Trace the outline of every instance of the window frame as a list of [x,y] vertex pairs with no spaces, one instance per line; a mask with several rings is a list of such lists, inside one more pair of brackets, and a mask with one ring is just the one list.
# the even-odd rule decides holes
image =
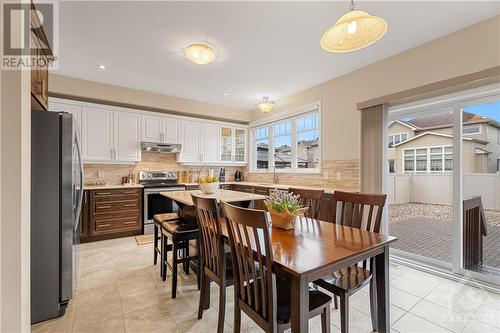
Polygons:
[[[387,145],[389,149],[393,149],[395,148],[394,145],[404,142],[409,139],[409,132],[400,132],[402,133],[398,133],[388,134],[388,138]],[[391,141],[391,137],[397,137],[395,136],[399,136],[400,141],[397,143],[393,143],[392,147],[391,145],[390,147]],[[401,141],[401,137],[402,135],[406,135],[406,139],[405,140]]]
[[[446,156],[449,155],[453,156],[453,145],[436,145],[438,146],[433,146],[415,147],[402,149],[401,153],[402,167],[402,173],[405,174],[448,174],[453,172],[453,170],[446,170]],[[425,154],[417,154],[417,150],[421,150],[422,149],[426,149],[426,171],[417,171],[417,156],[422,156]],[[441,171],[435,171],[431,170],[431,156],[441,155]],[[405,168],[405,156],[413,156],[413,170],[408,172]],[[432,148],[440,148],[442,152],[438,153],[431,153]],[[413,155],[405,155],[405,151],[414,151]],[[445,150],[447,148],[452,148],[452,153],[446,153]]]
[[[475,135],[482,134],[482,124],[478,123],[480,124],[467,124],[462,126],[462,135]],[[469,128],[476,128],[477,126],[478,130],[477,132],[465,133],[464,131]]]
[[[321,103],[318,101],[290,112],[285,112],[280,116],[270,117],[268,122],[261,121],[257,121],[250,125],[249,131],[250,135],[250,142],[251,146],[249,151],[250,163],[249,162],[250,168],[249,172],[256,173],[262,173],[269,172],[272,167],[274,167],[274,153],[275,149],[274,144],[274,126],[277,124],[289,121],[291,122],[291,128],[292,144],[291,148],[292,152],[291,160],[292,166],[291,168],[276,169],[276,173],[312,173],[321,174],[321,168],[322,159],[321,152],[321,125],[322,121],[321,112]],[[318,114],[318,125],[317,129],[318,133],[318,144],[319,148],[318,155],[319,155],[317,168],[298,168],[297,157],[297,139],[298,135],[297,126],[297,119],[312,114]],[[257,169],[257,164],[255,130],[268,127],[268,138],[269,142],[268,159],[268,163],[269,169]]]

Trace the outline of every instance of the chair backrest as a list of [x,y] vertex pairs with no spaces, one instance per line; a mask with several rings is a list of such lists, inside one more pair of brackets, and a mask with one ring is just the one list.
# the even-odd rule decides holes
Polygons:
[[221,203],[227,223],[233,259],[233,268],[235,272],[235,288],[239,301],[245,305],[240,308],[260,326],[270,327],[276,323],[276,283],[272,271],[273,255],[269,230],[270,223],[266,211],[241,208],[225,203]]
[[[334,191],[333,210],[334,223],[355,228],[379,233],[383,209],[385,204],[386,198],[386,194],[370,194]],[[360,265],[366,270],[368,266],[368,260],[364,260],[356,265]],[[371,269],[373,261],[373,258],[369,260]],[[340,206],[340,212],[338,210]]]
[[[380,227],[383,209],[385,204],[386,198],[386,194],[370,194],[334,191],[333,208],[333,215],[335,223],[359,229],[380,233]],[[340,213],[338,210],[340,207]]]
[[226,269],[225,265],[226,263],[224,250],[224,246],[222,238],[222,231],[220,223],[220,216],[217,201],[216,199],[199,197],[192,195],[193,202],[196,208],[198,225],[200,231],[201,251],[201,257],[202,265],[218,277],[222,278]]
[[290,188],[288,191],[300,196],[300,201],[302,206],[309,207],[305,215],[305,216],[310,218],[317,219],[319,215],[321,207],[321,202],[324,190],[303,189],[294,188]]

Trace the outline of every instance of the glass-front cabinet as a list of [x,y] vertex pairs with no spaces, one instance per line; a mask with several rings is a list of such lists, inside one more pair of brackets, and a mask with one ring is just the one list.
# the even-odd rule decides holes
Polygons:
[[221,147],[221,161],[224,162],[242,163],[246,163],[246,158],[247,130],[243,128],[238,128],[226,126],[221,126],[221,141],[220,139]]

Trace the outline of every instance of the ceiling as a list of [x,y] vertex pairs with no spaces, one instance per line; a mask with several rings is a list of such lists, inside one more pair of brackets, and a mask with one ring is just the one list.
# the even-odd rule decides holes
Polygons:
[[[349,9],[348,1],[333,2],[72,2],[59,4],[59,69],[53,73],[212,103],[252,110],[264,94],[276,100],[383,59],[500,13],[500,2],[462,2],[391,1],[379,2],[367,1],[357,2],[357,8],[387,19],[390,29],[380,42],[363,50],[346,54],[331,54],[320,49],[319,41],[324,31]],[[188,43],[206,41],[215,46],[218,56],[212,64],[201,66],[190,62],[181,53]],[[105,64],[106,70],[98,69],[99,64]]]

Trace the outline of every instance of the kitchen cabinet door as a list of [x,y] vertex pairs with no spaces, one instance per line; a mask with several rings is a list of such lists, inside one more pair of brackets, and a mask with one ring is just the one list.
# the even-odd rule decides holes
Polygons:
[[201,162],[201,158],[199,146],[200,137],[199,132],[199,123],[195,121],[187,121],[183,120],[181,123],[182,128],[181,131],[182,139],[181,137],[182,145],[182,150],[179,156],[179,162],[184,163],[191,163],[189,162],[199,163]]
[[141,120],[139,114],[126,112],[115,112],[114,125],[115,142],[114,149],[114,159],[118,161],[141,161],[140,139],[140,126]]
[[179,133],[180,121],[177,119],[164,117],[162,120],[162,142],[167,143],[175,144],[179,143]]
[[246,158],[247,154],[246,150],[247,140],[247,133],[246,129],[236,128],[234,130],[235,143],[234,146],[234,150],[233,161],[241,163],[242,162],[246,162]]
[[220,127],[218,124],[208,123],[200,123],[200,140],[200,151],[203,164],[204,163],[213,163],[219,161],[219,135]]
[[105,109],[101,109],[90,107],[84,107],[82,110],[82,159],[85,161],[110,161],[113,157],[113,111]]
[[81,138],[81,111],[82,107],[78,105],[69,104],[49,101],[49,111],[58,112],[67,112],[73,115],[73,125],[77,133],[79,138]]
[[221,143],[221,154],[220,158],[222,162],[228,162],[232,161],[233,149],[233,129],[229,127],[223,126],[221,126],[220,130],[221,134],[220,141],[221,139],[220,145]]
[[158,116],[143,115],[141,120],[142,124],[142,141],[149,142],[161,142],[162,124],[162,118]]

